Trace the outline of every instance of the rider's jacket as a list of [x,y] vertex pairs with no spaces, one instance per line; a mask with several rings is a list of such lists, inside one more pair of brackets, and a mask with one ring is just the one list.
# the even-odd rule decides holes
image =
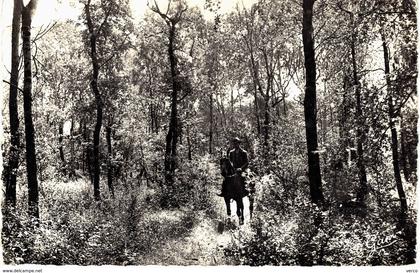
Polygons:
[[229,158],[233,165],[235,169],[240,168],[241,168],[243,172],[247,167],[248,165],[248,155],[246,151],[241,148],[237,148],[239,149],[234,149],[230,151],[229,152]]

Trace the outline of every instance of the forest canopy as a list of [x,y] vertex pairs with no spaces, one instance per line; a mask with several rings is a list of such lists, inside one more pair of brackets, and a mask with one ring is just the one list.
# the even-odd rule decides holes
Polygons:
[[[414,0],[261,0],[249,1],[205,0],[199,1],[177,0],[142,1],[118,0],[27,1],[13,0],[2,22],[8,20],[2,39],[4,67],[2,74],[2,156],[3,222],[2,233],[3,259],[6,264],[143,265],[147,264],[206,265],[393,265],[414,264],[416,256],[417,113],[417,6]],[[240,176],[245,190],[245,219],[225,216],[225,202],[217,194],[232,176]],[[224,172],[222,161],[227,158],[236,170],[228,177]],[[46,1],[55,9],[50,19],[46,19]],[[238,151],[244,155],[246,163],[236,164]]]

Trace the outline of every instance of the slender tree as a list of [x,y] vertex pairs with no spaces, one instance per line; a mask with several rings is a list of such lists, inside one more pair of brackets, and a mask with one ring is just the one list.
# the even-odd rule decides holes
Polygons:
[[[100,171],[99,156],[100,134],[101,129],[102,125],[103,113],[103,104],[101,94],[98,87],[99,69],[100,69],[97,54],[97,37],[101,30],[101,26],[96,30],[92,21],[91,12],[91,0],[88,0],[85,6],[85,10],[86,20],[90,38],[89,42],[90,48],[90,55],[92,66],[92,78],[90,84],[92,91],[94,94],[96,106],[96,122],[94,131],[93,142],[93,174],[94,194],[96,200],[100,199]],[[105,16],[104,22],[109,17]]]
[[22,10],[22,31],[24,67],[24,86],[23,90],[24,110],[25,130],[26,152],[27,175],[28,185],[28,206],[31,217],[39,218],[38,199],[37,163],[36,161],[35,140],[35,132],[32,117],[32,70],[31,63],[32,59],[31,50],[31,31],[32,15],[35,10],[37,2],[36,0],[31,0]]
[[390,75],[390,70],[389,49],[386,41],[385,34],[381,33],[383,51],[384,57],[384,61],[386,81],[388,97],[388,110],[389,126],[391,129],[391,141],[392,159],[395,181],[399,197],[401,209],[401,215],[404,217],[407,211],[407,205],[406,196],[403,187],[401,178],[400,167],[399,155],[398,148],[398,139],[396,126],[395,121],[397,118],[394,107],[394,102],[393,89],[391,84]]
[[364,117],[362,109],[362,91],[359,73],[359,69],[357,63],[357,48],[358,35],[357,24],[355,16],[357,16],[354,11],[344,9],[341,2],[338,5],[339,9],[344,12],[349,16],[350,32],[351,32],[349,44],[350,48],[351,64],[352,84],[355,94],[355,112],[356,126],[357,166],[359,181],[359,185],[357,191],[357,202],[364,203],[367,192],[367,176],[365,164],[364,131]]
[[106,127],[106,134],[107,150],[108,156],[107,169],[107,173],[108,187],[110,192],[112,196],[114,196],[113,177],[113,170],[112,159],[113,155],[112,142],[111,136],[112,132],[112,117],[108,117],[108,123]]
[[175,46],[177,31],[177,24],[181,21],[183,13],[187,10],[187,6],[183,7],[181,3],[177,6],[174,14],[170,15],[168,14],[170,10],[170,1],[166,13],[164,13],[160,10],[158,5],[155,1],[151,9],[163,19],[167,25],[168,29],[168,55],[170,66],[171,92],[171,105],[170,118],[168,132],[166,136],[165,163],[164,161],[165,173],[165,178],[166,186],[171,190],[174,180],[177,158],[177,144],[179,136],[178,113],[178,103],[179,99],[178,97],[181,91],[180,73],[178,67],[178,61],[175,52]]
[[6,168],[6,202],[7,202],[14,206],[16,202],[16,179],[19,160],[19,148],[20,142],[19,125],[18,108],[17,97],[18,93],[19,63],[19,42],[21,18],[22,4],[22,0],[14,0],[13,19],[12,19],[11,60],[10,88],[9,99],[9,108],[10,130],[11,139],[10,143],[9,162]]
[[313,24],[312,26],[313,14],[313,7],[316,0],[303,0],[303,27],[302,32],[304,51],[305,62],[306,80],[304,103],[304,109],[306,133],[307,149],[309,173],[309,177],[311,200],[315,203],[323,202],[322,184],[321,179],[319,159],[317,137],[316,91],[316,67],[314,45]]
[[351,47],[352,71],[353,73],[353,84],[355,92],[356,102],[356,119],[357,127],[356,131],[357,147],[357,164],[359,180],[359,188],[357,192],[357,198],[359,202],[364,203],[365,196],[367,192],[367,177],[364,159],[364,152],[363,141],[364,137],[363,130],[363,117],[361,95],[361,84],[360,84],[357,66],[356,49],[357,33],[355,29],[354,22],[354,14],[350,12],[352,28],[351,43],[350,41]]
[[62,163],[62,170],[64,175],[66,175],[66,171],[67,165],[66,160],[64,155],[63,140],[63,128],[64,124],[63,122],[59,122],[58,127],[58,131],[59,153],[60,159]]
[[[243,71],[249,71],[249,80],[250,86],[249,91],[253,93],[254,101],[254,109],[256,120],[256,129],[258,136],[261,136],[265,157],[267,159],[270,146],[273,126],[276,122],[275,113],[273,110],[278,109],[281,102],[285,105],[286,89],[292,78],[294,67],[287,64],[289,56],[293,50],[291,47],[286,45],[286,41],[290,42],[293,38],[289,35],[286,39],[285,34],[294,31],[293,16],[289,15],[280,19],[278,18],[282,9],[292,9],[290,3],[274,1],[270,1],[261,1],[255,4],[248,10],[244,8],[242,13],[238,7],[237,14],[237,24],[243,29],[238,36],[237,42],[239,47],[243,48],[247,61]],[[284,32],[278,31],[280,24]],[[243,59],[238,60],[238,62],[243,64]],[[239,70],[236,74],[242,74]]]
[[214,24],[208,31],[212,34],[205,38],[208,40],[208,46],[212,49],[207,51],[205,61],[207,67],[207,75],[209,83],[208,95],[209,97],[209,116],[210,122],[208,131],[209,141],[208,151],[211,155],[214,151],[214,140],[215,136],[214,123],[214,96],[217,92],[218,88],[218,84],[219,60],[219,37],[217,20],[217,16]]
[[[109,88],[104,82],[114,82],[115,78],[115,74],[109,73],[114,64],[118,62],[117,57],[127,46],[128,33],[122,33],[126,38],[122,38],[114,33],[117,29],[123,32],[129,27],[124,18],[129,17],[125,8],[127,5],[127,1],[113,1],[115,0],[100,1],[93,3],[89,0],[85,4],[85,15],[88,37],[89,54],[92,66],[92,76],[90,84],[95,99],[96,113],[96,120],[93,135],[93,177],[94,195],[96,200],[100,199],[100,161],[99,156],[101,131],[103,122],[104,110],[112,110],[106,108],[106,96],[114,86]],[[104,78],[99,86],[99,74],[104,73]],[[106,78],[105,75],[112,75],[112,78]]]

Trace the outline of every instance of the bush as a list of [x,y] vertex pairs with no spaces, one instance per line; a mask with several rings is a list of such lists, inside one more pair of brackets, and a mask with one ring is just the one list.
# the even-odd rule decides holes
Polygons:
[[161,188],[158,191],[159,198],[170,204],[176,204],[177,207],[188,207],[194,210],[206,210],[213,207],[211,195],[215,193],[215,181],[220,181],[220,186],[222,181],[218,174],[219,170],[217,165],[213,164],[214,160],[209,154],[201,157],[198,157],[191,161],[187,160],[179,163],[179,168],[176,173],[175,181],[173,185],[169,187],[163,184]]
[[5,264],[22,264],[27,263],[60,265],[65,264],[83,265],[122,264],[135,264],[155,246],[172,237],[181,235],[191,230],[195,223],[192,212],[182,212],[176,219],[176,223],[165,221],[159,218],[146,217],[145,213],[151,211],[160,212],[146,200],[147,194],[138,188],[128,191],[123,188],[117,188],[115,198],[111,198],[106,194],[102,194],[102,200],[98,202],[94,200],[90,183],[85,181],[74,181],[65,183],[44,182],[42,187],[43,193],[40,203],[40,218],[39,223],[22,212],[22,203],[17,204],[19,213],[11,210],[4,219],[2,235],[3,243],[3,256]]
[[365,216],[342,214],[335,206],[324,212],[307,200],[302,199],[301,203],[296,206],[295,210],[286,214],[268,210],[264,211],[258,211],[258,218],[253,222],[251,236],[242,237],[233,243],[225,249],[226,258],[234,260],[238,264],[257,266],[264,265],[298,265],[302,266],[323,265],[398,265],[406,264],[409,259],[414,244],[404,238],[412,238],[413,234],[404,237],[404,231],[393,225],[393,221],[384,222],[378,213],[371,212]]

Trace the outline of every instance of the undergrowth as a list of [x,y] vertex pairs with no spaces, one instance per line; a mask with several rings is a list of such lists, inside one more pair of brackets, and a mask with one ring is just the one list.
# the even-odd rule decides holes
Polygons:
[[[25,202],[19,202],[14,210],[3,211],[3,228],[2,232],[3,258],[5,264],[45,264],[62,265],[66,264],[79,265],[102,265],[106,264],[119,265],[137,264],[140,260],[147,264],[141,257],[158,247],[168,240],[186,235],[190,232],[196,223],[194,210],[204,207],[202,199],[190,199],[193,203],[192,207],[185,206],[177,210],[163,210],[158,206],[159,192],[154,188],[147,188],[135,183],[128,187],[117,183],[113,199],[107,192],[106,186],[103,184],[101,201],[94,200],[90,182],[80,179],[76,181],[54,181],[43,182],[41,186],[40,205],[40,220],[31,219],[26,212]],[[25,190],[18,191],[24,195],[17,200],[25,200]]]
[[[267,265],[284,265],[301,266],[324,265],[332,266],[349,265],[399,265],[411,263],[415,249],[415,221],[407,220],[403,229],[398,218],[398,206],[391,204],[387,207],[378,208],[373,205],[368,207],[366,213],[360,213],[360,210],[350,209],[345,209],[338,203],[329,204],[322,209],[310,202],[306,193],[296,192],[292,194],[295,198],[290,202],[284,203],[281,198],[272,198],[284,194],[284,190],[275,176],[266,176],[261,179],[257,199],[259,201],[252,224],[252,231],[250,235],[233,242],[224,249],[226,258],[236,264],[256,266]],[[415,219],[415,215],[410,213],[408,219]],[[368,200],[368,204],[372,204],[372,200]]]

